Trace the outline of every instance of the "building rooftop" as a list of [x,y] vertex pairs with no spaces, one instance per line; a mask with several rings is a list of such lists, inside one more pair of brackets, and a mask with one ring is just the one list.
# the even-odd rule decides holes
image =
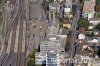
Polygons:
[[100,18],[90,18],[89,21],[100,21]]
[[95,0],[85,0],[84,3],[83,9],[83,13],[93,13],[94,12]]
[[72,24],[72,22],[68,20],[64,20],[63,24]]
[[56,2],[52,3],[50,3],[49,6],[49,11],[51,12],[55,12],[59,11],[60,7],[60,4]]
[[60,42],[59,37],[55,36],[57,37],[51,36],[53,37],[48,36],[50,37],[47,37],[45,41],[44,41],[42,45],[40,45],[40,48],[41,52],[48,52],[52,50],[56,52],[60,52],[64,51],[64,48],[61,44],[61,40]]

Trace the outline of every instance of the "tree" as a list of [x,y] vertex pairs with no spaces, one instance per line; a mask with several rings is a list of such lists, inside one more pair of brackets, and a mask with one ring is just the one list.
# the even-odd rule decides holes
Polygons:
[[47,13],[48,10],[49,12],[49,1],[45,0],[43,0],[42,5],[45,12]]
[[72,5],[73,16],[76,12],[77,5],[76,7],[76,5]]
[[73,17],[68,17],[68,16],[63,19],[65,20],[73,20]]
[[30,54],[30,58],[28,62],[28,66],[35,66],[35,52],[37,52],[37,49],[34,49],[32,53]]
[[35,58],[35,52],[37,52],[37,49],[34,49],[32,53],[30,54],[30,58]]
[[42,3],[43,6],[47,6],[46,5],[48,2],[49,1],[43,0]]
[[100,22],[96,27],[96,29],[100,31]]
[[59,18],[59,21],[62,22],[65,20],[63,18]]
[[63,28],[61,27],[63,27],[63,23],[61,22],[59,22],[59,27]]
[[94,37],[95,36],[93,32],[90,34],[86,34],[86,36],[90,37]]
[[95,7],[95,11],[98,12],[100,12],[100,5],[96,5]]
[[2,0],[0,0],[0,5],[2,2]]
[[96,5],[100,5],[100,0],[96,0]]
[[93,32],[90,34],[90,38],[91,37],[95,36]]
[[34,59],[32,58],[30,58],[28,62],[28,66],[34,66],[35,62],[34,64]]
[[66,20],[67,20],[71,19],[68,17],[63,18]]
[[81,18],[80,18],[78,22],[78,26],[81,27],[85,28],[87,30],[89,26],[89,23],[87,19]]

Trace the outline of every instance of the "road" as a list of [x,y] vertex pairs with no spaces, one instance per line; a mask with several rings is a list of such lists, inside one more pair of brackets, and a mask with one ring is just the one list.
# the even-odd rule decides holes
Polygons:
[[75,53],[74,54],[75,50],[75,45],[77,38],[75,37],[77,37],[76,33],[77,35],[77,30],[76,30],[78,19],[79,21],[79,12],[78,9],[74,17],[72,27],[72,34],[71,47],[72,51],[71,54],[72,52],[71,57],[74,57]]
[[[80,17],[79,5],[77,4],[76,12],[73,19],[72,26],[72,35],[71,39],[72,37],[71,42],[71,48],[70,46],[71,52],[71,58],[74,58],[75,54],[76,50],[75,52],[76,44],[77,37],[77,33],[76,26],[77,28],[77,23]],[[70,65],[73,66],[73,63]]]
[[[28,46],[29,53],[32,52],[33,47],[34,48],[38,48],[39,40],[40,39],[39,36],[39,29],[41,25],[42,27],[43,37],[45,35],[46,29],[46,20],[44,12],[41,5],[41,1],[40,3],[41,0],[40,1],[36,1],[34,0],[30,2],[29,14],[30,24],[30,32],[29,37],[30,35],[29,42],[29,48]],[[34,29],[31,24],[34,23],[36,26]]]

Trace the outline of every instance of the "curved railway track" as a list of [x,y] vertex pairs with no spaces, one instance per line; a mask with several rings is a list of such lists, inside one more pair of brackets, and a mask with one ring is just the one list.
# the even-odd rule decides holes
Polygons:
[[[15,45],[16,34],[18,23],[19,25],[19,31],[18,46],[16,56],[16,64],[13,66],[26,66],[26,58],[27,44],[27,20],[25,16],[26,12],[25,10],[25,6],[23,5],[25,5],[24,1],[26,0],[17,0],[19,5],[18,6],[18,10],[17,8],[18,12],[17,10],[16,13],[13,18],[14,19],[9,19],[8,22],[9,20],[6,33],[5,37],[6,36],[4,43],[5,47],[4,45],[2,56],[0,60],[1,61],[2,60],[4,61],[0,62],[0,66],[10,66],[8,65],[12,66],[11,65],[10,63],[14,61],[13,60],[15,55],[14,49]],[[25,32],[26,32],[24,36],[25,36],[24,40],[25,38],[25,51],[22,55],[22,51],[20,50],[22,50],[23,38],[23,30],[24,26],[23,28],[24,24],[23,26],[24,23],[26,27],[25,28]],[[9,41],[9,37],[11,32],[12,32],[11,43],[10,52],[9,53],[5,53],[7,52],[7,48],[9,44],[8,41]],[[24,55],[24,59],[23,61],[23,57]]]
[[8,23],[6,33],[4,41],[4,45],[2,53],[0,60],[0,66],[4,65],[6,61],[9,56],[6,52],[7,50],[8,44],[9,36],[11,32],[13,27],[15,26],[14,23],[16,17],[19,9],[19,5],[18,7],[19,3],[19,0],[16,0],[16,4],[17,3],[15,6],[17,7],[16,13],[11,20],[9,16],[8,20],[9,18]]

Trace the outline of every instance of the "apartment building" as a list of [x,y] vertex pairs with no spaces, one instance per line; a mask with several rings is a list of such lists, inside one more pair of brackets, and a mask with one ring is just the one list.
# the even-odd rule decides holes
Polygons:
[[72,17],[71,11],[72,13],[72,0],[65,0],[65,4],[64,11],[64,17],[69,16],[71,15]]
[[88,19],[89,21],[90,18],[94,18],[94,13],[95,13],[94,9],[95,5],[95,0],[84,0],[83,8],[82,15],[83,17]]
[[52,3],[50,3],[49,6],[49,19],[54,19],[58,16],[60,9],[60,4],[56,2]]
[[41,64],[47,66],[65,66],[65,64],[63,60],[64,60],[64,54],[53,52],[55,51],[51,51],[46,53],[41,53],[37,52],[35,55],[35,63],[37,64]]

